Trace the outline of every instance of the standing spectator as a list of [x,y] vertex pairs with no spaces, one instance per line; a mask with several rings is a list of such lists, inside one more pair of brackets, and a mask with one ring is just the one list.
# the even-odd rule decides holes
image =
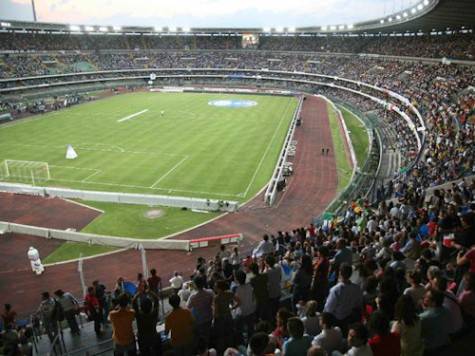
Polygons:
[[155,356],[161,354],[161,339],[157,332],[156,327],[158,321],[159,301],[155,293],[150,291],[147,293],[137,293],[132,300],[132,305],[135,311],[135,316],[137,323],[137,333],[140,355],[149,356]]
[[408,295],[403,295],[398,299],[395,310],[396,321],[392,324],[392,331],[400,336],[401,344],[401,356],[423,356],[424,348],[421,331],[421,322],[416,312],[416,305],[414,302],[412,297]]
[[329,249],[325,246],[321,246],[318,250],[317,255],[317,259],[314,265],[314,272],[311,291],[312,298],[316,300],[320,312],[323,308],[324,304],[328,294],[329,288],[328,275],[330,267],[330,263],[328,258],[329,254]]
[[400,337],[395,333],[391,332],[389,323],[389,319],[387,318],[386,314],[380,311],[377,311],[371,314],[369,323],[369,327],[373,334],[373,337],[369,340],[369,344],[373,352],[373,356],[400,356],[401,352],[401,348]]
[[253,251],[252,253],[252,257],[257,258],[259,258],[265,256],[274,252],[274,247],[271,241],[269,241],[269,237],[266,233],[263,237],[263,239]]
[[97,336],[99,336],[102,334],[101,327],[101,320],[102,322],[101,314],[101,310],[99,301],[95,295],[94,287],[88,287],[88,291],[84,299],[85,310],[87,314],[90,321],[94,321],[94,329]]
[[452,335],[456,334],[461,331],[463,325],[463,321],[462,312],[460,306],[456,297],[451,291],[447,289],[447,279],[441,275],[434,278],[433,282],[435,288],[442,292],[444,296],[443,307],[446,308],[449,313],[450,317],[449,333]]
[[193,339],[193,318],[192,313],[188,310],[180,307],[180,298],[174,294],[169,297],[169,303],[173,309],[171,313],[165,318],[165,334],[171,333],[171,344],[176,356],[187,356],[191,354],[192,343]]
[[284,355],[289,356],[296,356],[305,355],[307,351],[310,347],[312,342],[312,338],[308,335],[304,335],[304,326],[301,320],[297,317],[293,317],[288,320],[287,327],[289,332],[290,338],[284,343],[283,347]]
[[59,304],[50,296],[49,292],[42,292],[42,300],[39,307],[37,312],[39,315],[48,336],[51,343],[54,339],[58,332],[58,324],[60,317]]
[[235,308],[238,304],[237,299],[234,295],[228,288],[227,281],[221,280],[216,283],[216,289],[215,287],[216,294],[213,301],[214,321],[214,333],[216,340],[217,349],[218,353],[222,353],[227,347],[232,346],[234,333],[233,330],[233,321],[231,313],[231,308]]
[[204,289],[205,285],[205,279],[200,276],[196,276],[193,281],[197,291],[196,293],[190,296],[187,304],[187,308],[190,309],[194,318],[196,326],[196,333],[199,338],[203,338],[207,343],[209,342],[211,326],[213,317],[212,310],[212,305],[214,296],[212,291]]
[[109,318],[112,324],[113,332],[112,338],[114,342],[114,356],[135,356],[136,352],[135,339],[132,324],[135,317],[135,312],[128,307],[129,303],[129,298],[127,294],[123,294],[119,297],[118,304],[119,307],[109,313]]
[[[371,348],[368,344],[369,333],[367,329],[363,324],[359,323],[354,324],[350,325],[347,340],[349,348],[350,347],[344,355],[345,356],[373,356],[373,352]],[[338,352],[334,352],[332,356],[337,356],[342,355]]]
[[15,326],[16,322],[16,315],[17,315],[16,311],[12,308],[11,304],[4,304],[4,309],[1,315],[1,316],[5,329],[7,325],[11,325]]
[[341,351],[343,347],[343,337],[341,331],[339,327],[335,326],[334,319],[333,315],[325,312],[320,315],[320,326],[322,330],[320,334],[315,337],[312,342],[312,345],[322,347],[326,351],[328,355],[332,355],[332,351]]
[[340,266],[344,263],[346,263],[351,266],[353,262],[352,252],[351,249],[346,246],[346,241],[342,238],[341,238],[337,240],[336,247],[337,252],[336,253],[332,261],[335,271],[339,271]]
[[258,265],[255,263],[250,264],[250,270],[254,276],[250,281],[254,291],[254,295],[256,300],[256,307],[257,317],[263,320],[269,321],[271,319],[269,305],[268,277],[267,274],[260,274]]
[[145,291],[148,287],[147,282],[144,278],[142,273],[138,273],[137,276],[137,284],[136,282],[137,291],[141,292],[145,292]]
[[235,296],[238,302],[238,306],[236,316],[236,324],[238,335],[241,335],[245,328],[247,335],[248,341],[254,331],[256,304],[254,297],[253,287],[248,283],[246,283],[246,273],[239,269],[236,273],[236,280],[238,285],[235,291]]
[[266,272],[268,280],[268,288],[270,308],[270,313],[273,317],[277,312],[279,305],[281,296],[282,284],[282,272],[280,266],[276,265],[275,257],[272,255],[268,255],[265,259],[266,268]]
[[425,293],[425,289],[421,282],[422,278],[421,277],[421,273],[417,270],[410,272],[408,272],[407,277],[408,283],[409,281],[410,286],[404,290],[404,295],[410,296],[413,300],[417,308],[421,307],[423,299]]
[[310,255],[303,255],[301,259],[301,265],[294,277],[293,282],[293,291],[292,300],[293,304],[292,307],[295,308],[297,303],[301,301],[305,302],[309,299],[310,289],[312,281],[313,273],[312,261]]
[[240,266],[241,261],[238,249],[238,247],[234,247],[233,250],[233,251],[230,257],[230,262],[233,267],[234,270],[238,270]]
[[424,306],[425,310],[420,314],[422,335],[424,342],[425,349],[428,354],[435,354],[449,344],[450,315],[447,310],[443,307],[444,295],[439,291],[435,289],[429,289],[426,293],[424,299]]
[[225,258],[229,258],[231,254],[230,254],[228,250],[227,252],[226,245],[222,244],[221,246],[220,244],[220,250],[217,255],[221,261]]
[[178,292],[182,287],[184,280],[183,282],[183,277],[177,272],[175,270],[174,275],[169,281],[176,295]]
[[62,307],[64,311],[64,316],[67,321],[73,335],[74,334],[79,335],[80,333],[79,327],[76,320],[76,316],[79,310],[79,304],[72,294],[68,292],[64,292],[64,291],[60,289],[54,292],[57,298],[57,301]]
[[475,273],[471,272],[465,272],[463,279],[464,289],[458,298],[459,303],[462,310],[465,322],[469,326],[473,326],[475,323]]
[[152,268],[150,271],[150,276],[147,281],[148,283],[149,289],[158,296],[160,292],[161,288],[161,279],[158,275],[157,277],[157,273],[156,269]]
[[323,311],[333,314],[336,319],[337,324],[342,328],[343,332],[349,324],[360,320],[362,309],[363,299],[362,292],[359,286],[351,282],[350,278],[352,274],[352,268],[349,264],[343,263],[340,268],[340,282],[331,289]]
[[313,300],[310,301],[305,304],[305,315],[301,319],[304,325],[305,329],[305,333],[313,337],[318,335],[321,331],[318,311],[317,302]]
[[99,311],[101,320],[104,324],[107,322],[107,318],[109,313],[109,305],[107,301],[106,294],[106,287],[97,280],[96,279],[93,283],[94,290],[94,294],[99,302]]

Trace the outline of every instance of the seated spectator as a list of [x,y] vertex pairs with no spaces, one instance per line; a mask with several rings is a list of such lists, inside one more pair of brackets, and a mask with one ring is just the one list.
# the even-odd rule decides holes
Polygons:
[[374,356],[399,356],[401,353],[401,348],[400,337],[395,333],[391,332],[388,318],[384,313],[380,311],[375,311],[371,316],[369,322],[369,328],[373,334],[373,337],[369,340],[369,344],[373,352]]
[[305,314],[301,319],[304,325],[305,333],[311,336],[317,336],[321,331],[319,318],[319,314],[317,311],[317,302],[313,300],[306,303],[305,308]]
[[307,356],[328,356],[327,352],[322,348],[319,346],[312,346],[308,349],[307,354]]
[[322,330],[320,334],[315,337],[312,342],[312,345],[322,347],[326,351],[328,355],[331,355],[333,351],[341,351],[343,347],[343,337],[341,331],[339,327],[335,326],[334,319],[333,315],[329,313],[323,312],[320,316],[320,326]]
[[304,325],[300,319],[296,317],[293,317],[288,320],[287,325],[288,330],[290,337],[283,345],[283,349],[284,355],[289,356],[297,356],[304,355],[310,347],[312,342],[312,338],[308,335],[304,335]]
[[112,324],[113,333],[112,337],[114,344],[114,355],[123,355],[132,356],[136,355],[135,337],[132,324],[135,317],[135,312],[128,307],[129,303],[129,298],[127,294],[123,294],[119,297],[118,306],[115,310],[110,311],[109,318]]
[[180,307],[180,298],[175,294],[169,297],[169,303],[173,309],[171,313],[165,318],[165,334],[167,335],[171,332],[171,345],[174,351],[177,356],[186,356],[191,354],[191,351],[193,339],[193,318],[192,313],[188,310]]
[[288,325],[288,320],[294,315],[287,309],[283,307],[277,312],[276,319],[276,329],[271,333],[277,343],[279,348],[281,348],[284,342],[289,336],[287,327]]
[[400,336],[401,344],[401,356],[423,356],[424,352],[424,344],[422,339],[421,326],[421,322],[417,314],[416,304],[414,302],[413,298],[409,295],[403,295],[398,300],[396,305],[395,314],[396,321],[392,324],[392,332],[397,334]]
[[443,306],[444,297],[443,293],[435,289],[429,289],[424,296],[424,310],[420,315],[422,336],[427,353],[435,354],[449,344],[450,320],[449,312]]
[[269,339],[268,335],[266,333],[258,332],[260,333],[255,333],[251,338],[249,344],[250,354],[248,355],[255,356],[264,356],[267,348],[268,347]]

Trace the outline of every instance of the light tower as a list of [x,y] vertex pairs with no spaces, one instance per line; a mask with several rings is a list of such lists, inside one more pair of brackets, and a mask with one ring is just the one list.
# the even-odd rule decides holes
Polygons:
[[32,7],[33,17],[34,22],[37,22],[36,10],[35,5],[35,0],[31,0]]

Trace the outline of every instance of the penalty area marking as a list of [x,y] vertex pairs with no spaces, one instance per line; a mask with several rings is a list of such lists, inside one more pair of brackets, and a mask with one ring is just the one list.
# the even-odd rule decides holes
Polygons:
[[118,120],[116,121],[119,122],[123,122],[127,120],[129,120],[142,114],[149,111],[149,109],[145,109],[141,111],[130,115],[125,117]]
[[168,171],[155,181],[150,188],[154,188],[154,187],[170,174],[177,168],[186,160],[190,157],[188,156],[186,156],[176,164]]

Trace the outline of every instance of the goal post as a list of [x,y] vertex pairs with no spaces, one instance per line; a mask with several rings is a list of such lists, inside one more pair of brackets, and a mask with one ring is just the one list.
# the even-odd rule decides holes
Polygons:
[[51,177],[48,162],[34,161],[12,160],[7,160],[3,161],[0,165],[0,179],[4,179],[13,181],[30,182],[34,185],[38,182],[43,182],[51,179]]

